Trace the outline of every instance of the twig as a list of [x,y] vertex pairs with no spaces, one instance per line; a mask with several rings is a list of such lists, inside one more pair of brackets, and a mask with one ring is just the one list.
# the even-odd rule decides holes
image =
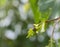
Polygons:
[[[55,26],[57,23],[58,22],[60,21],[60,17],[51,21],[55,21],[52,32],[51,39],[51,47],[53,47],[53,44],[52,46],[53,42],[53,38]],[[57,20],[59,21],[56,21]]]
[[53,47],[52,43],[53,45],[53,39],[54,31],[56,23],[55,23],[53,27],[52,33],[50,41],[51,41],[51,47]]
[[[60,20],[60,17],[58,17],[58,18],[50,20],[45,21],[46,23],[55,21]],[[33,30],[34,31],[38,30],[34,27]],[[38,27],[40,25],[39,23]]]
[[60,17],[58,17],[58,18],[50,20],[45,21],[47,22],[56,21],[60,19]]

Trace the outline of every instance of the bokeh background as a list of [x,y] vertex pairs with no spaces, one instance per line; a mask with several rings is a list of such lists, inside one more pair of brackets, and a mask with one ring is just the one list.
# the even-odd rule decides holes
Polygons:
[[[30,38],[26,38],[28,30],[31,28],[33,28],[34,20],[34,16],[32,12],[32,10],[29,3],[29,0],[0,0],[0,47],[44,47],[48,45],[49,44],[50,36],[51,38],[51,33],[53,29],[53,28],[52,24],[49,24],[47,29],[46,32],[42,33],[44,34],[39,34],[34,36]],[[40,11],[42,11],[48,13],[45,11],[48,11],[48,9],[52,9],[50,14],[50,18],[48,19],[53,19],[59,17],[60,15],[60,0],[39,0],[38,3],[38,4]],[[53,47],[60,47],[60,23],[58,22],[55,27],[53,38],[54,39],[56,43],[54,44],[55,46]],[[44,14],[43,12],[43,16],[46,16]]]

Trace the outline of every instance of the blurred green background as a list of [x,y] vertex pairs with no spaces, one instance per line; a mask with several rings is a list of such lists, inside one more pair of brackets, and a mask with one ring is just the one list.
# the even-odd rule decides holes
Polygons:
[[[48,47],[50,46],[46,46],[51,42],[49,41],[51,36],[51,32],[53,29],[53,27],[51,23],[50,23],[47,25],[48,27],[46,31],[47,32],[42,33],[44,34],[39,34],[34,36],[30,38],[26,38],[28,30],[31,28],[33,28],[34,20],[34,15],[30,6],[30,4],[29,0],[0,0],[0,47]],[[42,13],[42,17],[46,17],[49,15],[47,14],[50,10],[49,19],[49,20],[52,19],[58,18],[60,15],[60,0],[37,0],[38,2],[38,7],[39,11],[43,12]],[[53,43],[54,47],[60,47],[60,23],[58,22],[55,27],[53,38],[55,41],[54,45]]]

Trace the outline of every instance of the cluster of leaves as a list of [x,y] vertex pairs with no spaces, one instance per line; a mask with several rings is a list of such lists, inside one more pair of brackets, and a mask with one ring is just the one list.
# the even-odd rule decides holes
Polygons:
[[[52,16],[50,15],[52,11],[52,8],[55,9],[52,7],[50,7],[46,9],[45,10],[40,7],[37,6],[39,6],[38,3],[38,2],[42,0],[30,0],[31,9],[32,9],[34,16],[34,22],[35,20],[34,28],[32,29],[33,28],[29,29],[28,33],[27,38],[29,38],[35,35],[36,34],[43,32],[45,32],[46,28],[45,30],[46,26],[46,21],[50,19],[49,18]],[[48,43],[50,44],[49,45],[45,47],[56,47],[54,42],[53,42],[53,38],[52,41],[49,41],[53,43]],[[39,10],[39,8],[40,8],[40,9]],[[43,10],[44,10],[44,11],[43,12]],[[52,34],[53,34],[53,33],[52,32]]]
[[[27,38],[28,36],[28,38],[32,36],[34,35],[34,31],[36,33],[38,33],[40,31],[41,32],[45,32],[46,22],[47,21],[49,17],[51,12],[51,8],[47,8],[49,9],[45,11],[41,11],[38,6],[39,6],[38,3],[39,0],[30,0],[30,3],[32,11],[33,11],[35,24],[34,25],[34,29],[29,29],[28,34]],[[39,12],[39,10],[40,10],[40,11]],[[32,35],[32,34],[33,34],[33,35]]]
[[[29,38],[39,33],[45,32],[46,29],[46,26],[47,25],[46,22],[50,18],[50,15],[53,9],[53,13],[56,13],[57,11],[56,10],[58,10],[60,12],[58,9],[59,9],[59,7],[56,8],[56,4],[55,5],[53,4],[56,0],[29,0],[31,8],[34,15],[34,22],[35,22],[35,24],[33,24],[34,25],[34,28],[30,28],[28,32],[27,38]],[[7,0],[0,0],[0,7],[5,6]],[[9,8],[13,8],[15,12],[18,13],[16,15],[18,15],[19,16],[19,12],[16,12],[16,10],[19,10],[15,8],[11,5],[12,3],[10,3],[10,5],[7,6],[8,9],[7,9],[8,10]],[[52,45],[52,47],[55,47],[55,42],[49,43],[48,46],[45,47],[51,47],[51,44],[54,44],[54,45]],[[29,4],[27,4],[25,10],[28,10],[28,7],[27,6],[29,6]],[[16,21],[19,21],[20,22],[18,18],[20,17],[17,17]],[[60,42],[58,43],[58,47],[60,47]],[[25,40],[21,39],[22,37],[20,39],[22,40],[21,42]],[[20,40],[18,44],[20,45]],[[26,29],[26,27],[23,26]],[[41,3],[42,1],[43,3]],[[59,6],[58,4],[57,6]],[[55,17],[55,15],[53,17]],[[53,7],[53,6],[55,6]],[[52,8],[54,8],[52,9]],[[25,25],[25,23],[24,24]],[[19,40],[19,39],[17,41]],[[25,42],[24,43],[25,44]],[[24,46],[25,47],[25,45]],[[12,2],[12,1],[11,1]],[[47,4],[48,4],[48,5]],[[18,19],[18,20],[17,19]],[[24,35],[25,36],[25,35]],[[50,42],[51,42],[51,41]],[[22,43],[21,43],[22,44]],[[13,44],[12,44],[13,45]],[[31,46],[31,45],[30,45]],[[18,46],[19,47],[19,46]],[[21,47],[22,47],[22,46]]]

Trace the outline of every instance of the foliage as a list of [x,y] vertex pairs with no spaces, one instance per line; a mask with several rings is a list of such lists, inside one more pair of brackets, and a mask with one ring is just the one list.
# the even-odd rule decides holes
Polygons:
[[39,32],[40,29],[40,32],[44,32],[45,31],[45,27],[46,19],[47,21],[49,17],[51,12],[51,9],[49,7],[47,10],[43,11],[39,11],[38,6],[38,0],[30,0],[30,4],[33,12],[34,14],[34,19],[35,23],[36,23],[38,24],[34,24],[34,26],[36,30],[35,32]]
[[[0,18],[0,45],[1,43],[0,47],[60,47],[60,38],[58,38],[59,34],[57,35],[54,33],[59,32],[60,32],[60,26],[59,28],[60,22],[59,24],[60,20],[60,16],[59,18],[60,13],[59,15],[60,11],[60,8],[59,3],[60,5],[59,1],[60,2],[59,0],[29,0],[29,2],[24,2],[24,0],[23,1],[21,0],[0,0],[0,15],[1,13]],[[48,32],[50,31],[50,33],[47,33]],[[4,12],[5,13],[2,12],[3,10]],[[7,31],[8,33],[9,34],[6,33]],[[30,12],[31,11],[33,12]],[[50,34],[50,37],[49,35]],[[56,36],[58,37],[55,37]],[[27,39],[28,38],[30,39]],[[2,46],[3,45],[5,46]]]
[[[34,32],[39,33],[39,30],[40,30],[40,32],[45,32],[45,29],[46,27],[45,27],[46,21],[49,20],[50,15],[52,11],[52,7],[51,8],[47,8],[48,9],[43,11],[42,9],[40,9],[40,12],[38,8],[38,0],[30,0],[31,7],[34,14],[34,21],[35,21],[35,23],[38,23],[38,24],[34,24],[34,29],[32,29]],[[53,41],[53,39],[50,42],[52,42],[52,43],[47,46],[47,47],[55,47],[55,46],[53,46],[54,45],[52,41]],[[52,34],[55,32],[53,30],[55,30],[53,29],[52,31]],[[29,33],[28,33],[28,36],[29,36]],[[30,37],[32,36],[30,35]],[[28,31],[29,32],[30,30]],[[33,33],[30,33],[33,34]],[[42,10],[42,11],[41,10]],[[59,20],[59,19],[58,20]],[[55,28],[55,27],[54,27]],[[35,29],[35,30],[34,29]],[[53,36],[53,35],[52,35]],[[28,37],[29,38],[29,37]]]

